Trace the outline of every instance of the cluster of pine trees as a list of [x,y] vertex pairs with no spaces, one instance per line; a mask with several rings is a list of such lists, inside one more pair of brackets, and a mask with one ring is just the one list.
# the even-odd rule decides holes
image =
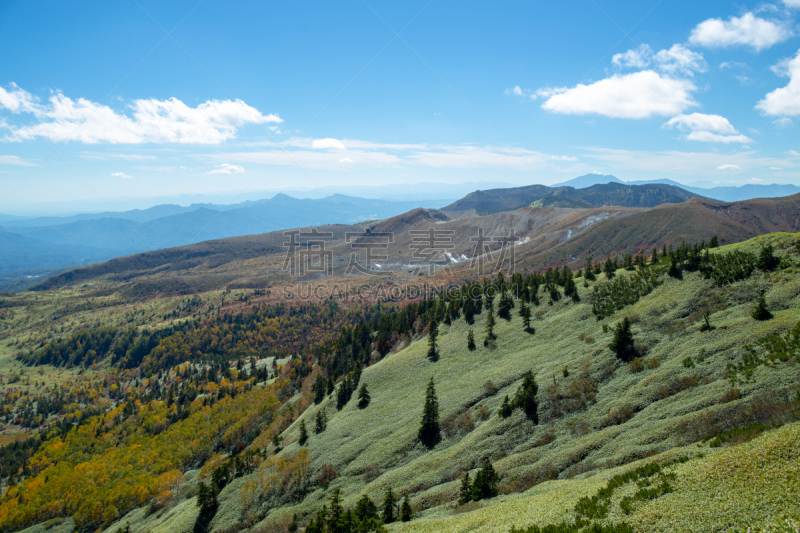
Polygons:
[[[366,494],[360,498],[354,508],[345,510],[341,502],[341,495],[339,489],[335,489],[330,498],[330,508],[325,504],[307,524],[304,531],[308,533],[367,533],[371,532],[382,533],[386,532],[385,524],[397,521],[407,522],[413,518],[413,512],[407,494],[400,504],[391,489],[389,488],[384,499],[381,510]],[[299,531],[298,518],[296,514],[288,529],[289,533]]]

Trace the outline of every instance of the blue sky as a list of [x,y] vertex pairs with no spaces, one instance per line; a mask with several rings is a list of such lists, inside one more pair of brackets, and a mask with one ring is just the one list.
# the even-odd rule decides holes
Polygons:
[[757,3],[659,1],[617,2],[601,1],[477,3],[464,1],[223,3],[218,1],[20,2],[5,0],[0,10],[0,212],[38,203],[287,188],[427,182],[554,183],[590,172],[613,174],[624,180],[669,178],[686,183],[800,183],[800,0]]

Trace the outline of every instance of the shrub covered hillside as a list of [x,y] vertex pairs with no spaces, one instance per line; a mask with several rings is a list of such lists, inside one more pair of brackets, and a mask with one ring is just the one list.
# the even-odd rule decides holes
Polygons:
[[[389,488],[400,498],[408,493],[415,519],[395,527],[402,531],[498,531],[500,523],[522,527],[583,520],[605,524],[627,522],[639,530],[723,530],[768,524],[785,516],[800,517],[797,459],[797,427],[775,438],[759,460],[737,461],[738,455],[716,456],[727,448],[800,416],[800,237],[781,233],[735,245],[662,256],[655,265],[590,274],[597,281],[575,278],[580,301],[562,296],[553,302],[544,287],[539,289],[538,302],[524,305],[532,310],[531,328],[526,330],[519,298],[506,319],[498,317],[502,296],[493,301],[496,340],[486,346],[488,308],[470,324],[463,318],[438,326],[435,363],[430,356],[431,344],[427,338],[363,371],[361,382],[370,392],[370,403],[362,409],[355,398],[338,411],[334,396],[312,406],[287,433],[287,454],[301,450],[297,438],[302,421],[311,428],[319,412],[328,420],[325,431],[310,435],[303,447],[313,456],[312,470],[329,464],[339,477],[315,488],[300,504],[270,511],[266,524],[297,514],[301,522],[328,502],[332,490],[340,490],[347,508],[365,494],[380,503]],[[607,512],[574,512],[580,496],[594,497],[611,476],[627,469],[608,470],[651,457],[665,466],[663,472],[625,483],[612,492]],[[488,458],[498,473],[499,497],[459,504],[463,475],[474,478]],[[430,450],[418,438],[430,379],[434,379],[442,438]],[[695,509],[720,501],[719,519],[702,527],[695,514],[677,512],[676,501]],[[535,417],[518,400],[530,371],[536,376]],[[228,511],[219,515],[219,530],[233,526],[248,511],[231,503]],[[630,334],[630,352],[611,350],[627,321]],[[677,455],[656,455],[681,447],[680,455],[707,457],[667,466]],[[496,501],[524,501],[524,496],[503,496],[527,491],[536,496],[529,504],[494,506]],[[753,316],[761,295],[773,318],[761,321]],[[467,348],[470,330],[478,341],[475,351]],[[622,496],[628,496],[628,515],[619,507]],[[649,290],[636,289],[645,279]]]
[[[116,531],[385,531],[599,531],[796,531],[800,508],[800,324],[800,235],[772,234],[732,246],[686,246],[592,264],[587,271],[495,279],[479,284],[471,300],[440,299],[385,316],[402,334],[393,353],[369,356],[383,332],[380,320],[345,329],[326,354],[321,353],[293,399],[272,390],[254,389],[213,405],[198,396],[179,425],[159,433],[145,426],[148,410],[130,418],[115,411],[52,443],[31,458],[39,474],[11,489],[0,506],[0,527],[29,523],[32,497],[62,506],[36,515],[37,522],[52,516],[48,531],[98,530]],[[253,424],[264,431],[256,438],[215,437],[234,445],[202,445],[216,430],[199,433],[193,449],[164,465],[146,466],[162,457],[145,453],[148,446],[174,446],[186,438],[178,434],[212,422],[218,408],[227,418],[237,409],[249,413],[273,391],[284,404],[269,399],[273,412]],[[103,469],[107,476],[139,475],[123,508],[91,487],[76,485],[61,497],[48,488],[53,480],[70,481],[73,470],[104,467],[94,448],[109,457],[128,457],[126,470]],[[172,408],[157,402],[145,407],[156,415],[168,417]],[[75,495],[78,490],[95,491],[91,510]],[[147,493],[137,500],[136,483],[146,483]]]

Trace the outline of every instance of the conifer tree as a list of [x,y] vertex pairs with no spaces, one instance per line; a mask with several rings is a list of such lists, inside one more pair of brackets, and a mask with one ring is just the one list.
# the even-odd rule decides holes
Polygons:
[[308,434],[307,429],[305,424],[305,420],[301,420],[299,432],[299,437],[298,441],[300,445],[301,446],[305,445],[308,439]]
[[467,340],[467,346],[470,351],[474,351],[476,348],[473,330],[471,328],[468,333]]
[[757,320],[762,321],[771,319],[773,316],[769,310],[766,303],[765,298],[763,292],[758,298],[752,314],[752,317]]
[[459,493],[459,498],[458,502],[460,505],[464,505],[472,500],[470,480],[469,472],[465,472],[461,485]]
[[513,306],[513,301],[509,296],[506,290],[504,288],[501,290],[501,294],[498,306],[498,316],[506,320],[510,320],[511,318],[510,311]]
[[438,400],[436,394],[434,380],[431,378],[427,388],[423,414],[418,434],[419,440],[429,449],[434,447],[441,439],[439,420]]
[[434,362],[438,360],[438,356],[436,340],[438,336],[438,325],[436,320],[431,320],[429,326],[428,346],[428,350],[427,355],[430,360]]
[[616,326],[613,339],[609,347],[615,353],[617,357],[623,361],[628,362],[632,361],[637,355],[631,330],[631,325],[629,320],[626,316],[621,323]]
[[326,390],[326,383],[324,379],[321,375],[318,375],[313,385],[312,389],[315,394],[315,403],[317,404],[321,403],[325,396]]
[[327,422],[327,417],[324,410],[320,409],[321,410],[317,412],[315,422],[315,433],[319,434],[326,430]]
[[410,505],[408,494],[406,494],[401,507],[400,514],[400,518],[401,522],[407,522],[413,519],[413,512]]
[[294,533],[298,531],[299,526],[297,520],[297,515],[298,514],[294,513],[292,521],[288,527],[287,531],[290,533]]
[[523,378],[523,382],[517,391],[513,403],[513,407],[519,407],[523,409],[528,419],[534,422],[534,424],[538,424],[538,404],[536,398],[538,390],[538,386],[536,382],[534,374],[529,370]]
[[476,475],[471,489],[472,499],[476,501],[482,499],[494,497],[498,495],[498,489],[497,485],[499,480],[499,476],[488,458],[485,458],[482,467]]
[[609,256],[606,261],[604,265],[604,269],[603,270],[606,276],[609,281],[615,277],[616,269],[614,263]]
[[512,413],[512,408],[509,402],[509,397],[506,395],[500,409],[498,413],[502,418],[508,418]]
[[475,307],[472,298],[468,295],[465,299],[463,309],[465,320],[468,324],[473,324],[474,320],[475,311]]
[[521,298],[520,301],[519,316],[523,318],[524,319],[526,311],[529,307],[526,304],[525,300]]
[[530,307],[526,307],[525,312],[523,316],[523,322],[524,330],[529,333],[533,334],[534,330],[531,326],[531,317],[532,313]]
[[486,336],[484,340],[484,346],[488,346],[497,338],[494,333],[493,329],[496,324],[492,305],[487,306],[486,332]]
[[391,487],[388,487],[386,492],[382,506],[382,516],[384,523],[388,523],[387,524],[395,522],[397,518],[395,512],[395,508],[397,501],[395,496],[392,491]]
[[595,281],[596,279],[593,263],[592,257],[588,256],[586,260],[585,270],[585,274],[584,276],[586,280],[591,281]]
[[369,404],[371,398],[367,388],[366,384],[362,384],[361,388],[359,389],[358,396],[358,408],[362,409],[366,408]]

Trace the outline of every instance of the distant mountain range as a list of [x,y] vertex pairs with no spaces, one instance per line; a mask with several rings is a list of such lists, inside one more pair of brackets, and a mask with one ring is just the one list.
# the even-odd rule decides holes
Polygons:
[[759,198],[770,198],[787,196],[800,193],[800,186],[788,184],[750,184],[739,186],[718,187],[708,188],[683,184],[667,179],[648,181],[633,181],[625,182],[612,175],[588,174],[552,186],[554,187],[569,186],[578,189],[585,188],[600,184],[615,183],[631,185],[662,184],[676,186],[701,196],[726,202],[733,202]]
[[550,187],[540,185],[473,192],[462,199],[443,208],[444,212],[453,212],[474,210],[479,214],[488,214],[531,206],[537,207],[587,208],[603,206],[640,207],[653,207],[667,203],[678,203],[700,196],[675,186],[662,184],[630,185],[613,182],[602,184],[597,184],[584,188],[575,188],[570,186]]
[[228,207],[212,204],[194,204],[190,206],[162,205],[143,210],[135,210],[119,213],[84,214],[67,217],[44,217],[32,219],[7,218],[0,225],[0,272],[13,273],[12,278],[36,272],[95,263],[116,257],[140,252],[178,246],[227,237],[263,233],[289,228],[330,224],[349,224],[394,216],[418,207],[438,208],[446,201],[434,200],[418,202],[375,200],[336,195],[320,199],[297,199],[280,193],[269,200],[249,201]]
[[[229,206],[211,203],[197,203],[187,206],[167,204],[121,212],[84,213],[68,216],[24,217],[0,214],[0,288],[22,288],[32,283],[33,276],[47,277],[68,268],[96,263],[126,255],[236,236],[260,234],[291,228],[339,224],[349,225],[368,220],[387,219],[417,208],[439,209],[450,214],[472,210],[481,215],[527,207],[593,208],[608,205],[641,208],[678,203],[700,196],[729,202],[758,197],[786,196],[800,192],[800,187],[792,185],[753,185],[707,189],[682,185],[669,180],[624,182],[613,176],[588,174],[552,187],[541,185],[510,187],[498,183],[488,190],[472,192],[442,208],[449,200],[438,199],[436,184],[422,184],[422,189],[431,192],[428,200],[397,200],[369,199],[337,194],[317,199],[298,199],[282,193],[266,200],[250,200]],[[384,194],[402,199],[418,193],[416,184],[413,191],[407,185],[404,192],[396,186],[376,187]],[[474,189],[478,184],[464,184],[452,188],[451,193]]]

